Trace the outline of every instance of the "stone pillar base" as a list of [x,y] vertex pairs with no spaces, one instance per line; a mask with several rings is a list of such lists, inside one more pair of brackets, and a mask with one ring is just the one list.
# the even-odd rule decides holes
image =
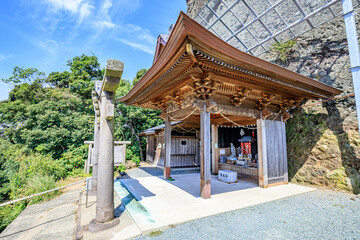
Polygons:
[[120,222],[119,218],[116,218],[111,221],[106,223],[97,223],[94,218],[89,225],[89,232],[98,232],[106,230],[114,227],[118,225]]

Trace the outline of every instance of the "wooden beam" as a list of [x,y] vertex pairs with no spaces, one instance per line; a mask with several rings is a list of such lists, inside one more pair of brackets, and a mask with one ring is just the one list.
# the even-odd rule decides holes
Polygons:
[[203,109],[200,120],[200,124],[201,146],[201,156],[200,160],[201,169],[200,192],[200,196],[205,199],[207,199],[211,197],[211,172],[210,170],[211,166],[210,145],[211,147],[210,138],[210,113],[206,111],[206,104],[204,101]]
[[167,116],[165,123],[165,134],[164,138],[165,150],[164,167],[163,171],[165,180],[168,180],[170,176],[171,156],[171,122],[169,116]]
[[[127,144],[131,144],[131,141],[114,141],[114,145],[120,145]],[[84,141],[84,144],[94,144],[94,141]]]
[[218,136],[218,126],[216,125],[211,125],[211,130],[212,136],[211,140],[212,144],[212,149],[211,153],[212,161],[212,166],[211,171],[212,169],[212,174],[217,174],[218,172]]
[[[225,115],[232,115],[248,117],[255,118],[257,119],[260,118],[260,112],[259,110],[246,108],[233,106],[231,105],[220,104],[213,101],[208,101],[208,107],[207,111],[211,113],[215,113],[219,112]],[[201,102],[197,101],[195,103],[194,101],[194,106],[198,107],[200,110],[204,110]]]
[[287,153],[286,136],[286,129],[285,122],[284,122],[282,117],[281,116],[282,132],[282,137],[283,155],[284,161],[283,161],[285,173],[284,174],[284,182],[288,183],[288,170]]
[[261,119],[257,119],[257,134],[258,154],[258,161],[259,181],[259,186],[263,188],[267,188],[268,183],[267,158],[266,136],[266,127],[265,120]]

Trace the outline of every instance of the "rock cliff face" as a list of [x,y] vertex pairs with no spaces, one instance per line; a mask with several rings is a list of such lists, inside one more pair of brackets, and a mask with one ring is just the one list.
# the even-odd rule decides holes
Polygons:
[[[311,107],[299,107],[292,110],[293,118],[287,121],[287,135],[289,170],[289,179],[293,182],[325,186],[334,189],[360,193],[360,141],[354,97],[348,97],[325,102],[309,101],[302,103]],[[291,70],[333,86],[344,91],[343,95],[353,95],[352,78],[349,69],[350,65],[344,24],[343,19],[340,17],[306,33],[297,38],[292,51],[288,54],[286,63],[281,63],[277,58],[277,52],[264,53],[259,57]],[[206,4],[207,0],[187,0],[188,8],[188,13],[192,18]]]

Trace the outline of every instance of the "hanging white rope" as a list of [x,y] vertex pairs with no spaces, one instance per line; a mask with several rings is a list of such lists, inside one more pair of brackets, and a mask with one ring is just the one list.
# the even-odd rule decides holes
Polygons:
[[184,131],[183,133],[194,133],[195,131],[195,134],[197,129],[193,128],[192,128],[188,130],[181,127],[180,125],[176,124],[175,124],[177,127]]
[[[253,130],[261,129],[261,126],[257,127],[249,127],[243,126],[233,121],[227,117],[218,110],[216,106],[214,107],[215,113],[220,114],[223,118],[237,126],[240,127]],[[280,110],[276,115],[271,121],[266,124],[265,123],[265,127],[267,126],[277,119],[281,112]],[[267,120],[265,119],[269,116],[266,116],[264,120]]]
[[172,117],[169,115],[168,115],[171,120],[176,121],[182,121],[188,118],[189,117],[198,110],[198,108],[194,106],[195,107],[193,111],[188,115],[185,117],[181,119],[177,119]]

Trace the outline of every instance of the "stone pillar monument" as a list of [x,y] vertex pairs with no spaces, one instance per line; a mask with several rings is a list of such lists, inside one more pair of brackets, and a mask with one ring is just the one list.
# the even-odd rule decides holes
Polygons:
[[100,122],[99,145],[98,174],[96,209],[96,218],[90,223],[89,230],[93,232],[107,229],[119,224],[119,218],[114,219],[114,106],[116,89],[118,88],[123,70],[123,63],[116,60],[108,60],[100,93]]

